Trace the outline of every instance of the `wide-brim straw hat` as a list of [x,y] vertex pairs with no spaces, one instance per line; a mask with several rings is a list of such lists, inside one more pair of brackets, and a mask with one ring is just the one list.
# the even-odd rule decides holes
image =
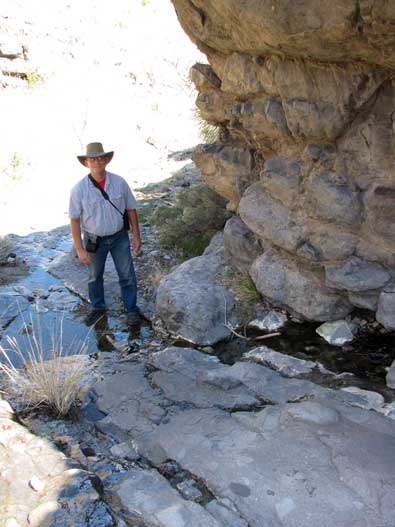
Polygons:
[[77,156],[78,160],[85,166],[85,165],[84,161],[89,157],[91,158],[105,156],[109,157],[110,162],[114,154],[114,151],[105,152],[102,143],[98,142],[93,142],[95,143],[91,143],[86,146],[86,154]]

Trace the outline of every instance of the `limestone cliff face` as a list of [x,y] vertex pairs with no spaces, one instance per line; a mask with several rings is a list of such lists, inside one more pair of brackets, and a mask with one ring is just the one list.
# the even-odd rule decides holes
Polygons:
[[[207,183],[229,200],[229,208],[237,213],[225,230],[225,241],[234,264],[250,273],[258,288],[266,296],[311,320],[328,320],[343,317],[356,306],[376,311],[376,318],[389,329],[395,329],[395,151],[394,128],[395,102],[395,30],[395,1],[375,0],[300,0],[172,0],[181,24],[190,37],[207,56],[210,65],[196,64],[192,69],[192,78],[198,90],[197,105],[205,119],[221,128],[221,144],[199,146],[195,158]],[[235,247],[243,247],[242,254]]]

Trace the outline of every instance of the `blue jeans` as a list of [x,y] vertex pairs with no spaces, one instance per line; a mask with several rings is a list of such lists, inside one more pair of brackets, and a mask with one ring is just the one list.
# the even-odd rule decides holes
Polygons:
[[131,254],[129,235],[123,230],[113,235],[100,238],[97,252],[93,253],[89,253],[91,258],[92,262],[89,266],[89,276],[88,287],[89,299],[93,309],[105,309],[103,277],[107,255],[111,253],[118,276],[124,305],[127,312],[139,312],[138,308],[136,304],[137,292],[137,282]]

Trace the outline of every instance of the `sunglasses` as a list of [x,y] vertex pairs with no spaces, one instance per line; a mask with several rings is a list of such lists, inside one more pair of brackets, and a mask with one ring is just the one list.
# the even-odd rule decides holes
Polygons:
[[92,161],[102,161],[107,159],[107,156],[101,156],[89,157],[90,156],[86,157],[87,160]]

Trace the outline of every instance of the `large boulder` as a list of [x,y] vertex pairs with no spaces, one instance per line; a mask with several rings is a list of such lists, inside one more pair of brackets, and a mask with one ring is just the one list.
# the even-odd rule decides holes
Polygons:
[[309,320],[334,320],[342,318],[348,314],[352,308],[349,302],[341,296],[334,293],[324,286],[317,275],[308,268],[304,268],[272,249],[256,259],[252,265],[250,273],[260,293],[278,303],[295,311],[300,315]]
[[395,287],[388,287],[383,290],[380,294],[378,301],[378,305],[376,315],[376,319],[381,323],[387,328],[391,330],[395,330]]
[[244,194],[239,206],[239,214],[244,223],[260,238],[270,240],[278,246],[289,251],[295,251],[300,243],[304,236],[303,227],[299,224],[297,219],[290,209],[266,192],[259,182],[250,186]]
[[232,262],[235,267],[242,273],[248,273],[251,266],[252,261],[261,254],[263,253],[263,246],[259,239],[254,234],[243,222],[238,216],[234,216],[228,220],[224,228],[224,238],[225,254]]
[[226,324],[231,323],[235,306],[235,296],[221,283],[219,278],[225,264],[225,260],[222,234],[218,234],[214,238],[205,253],[201,256],[190,259],[177,267],[162,280],[157,291],[156,310],[170,332],[186,340],[199,345],[210,345],[219,341],[230,335],[231,331]]
[[229,200],[229,208],[235,210],[245,189],[250,185],[254,178],[253,171],[253,159],[249,150],[232,148],[221,145],[202,145],[195,150],[193,158],[195,162],[199,167],[202,173],[204,181],[220,194]]

